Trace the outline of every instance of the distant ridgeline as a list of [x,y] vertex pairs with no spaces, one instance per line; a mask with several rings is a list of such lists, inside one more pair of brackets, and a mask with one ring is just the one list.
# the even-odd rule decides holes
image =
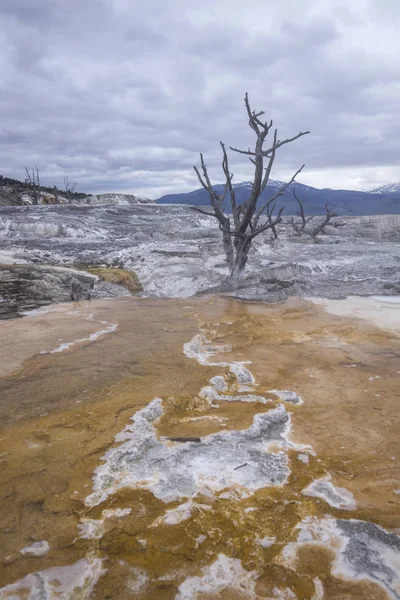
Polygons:
[[[4,187],[9,186],[14,188],[19,191],[26,190],[29,194],[30,185],[29,181],[22,181],[0,175],[0,187]],[[49,194],[54,194],[55,190],[59,193],[60,197],[61,196],[65,195],[65,190],[60,189],[56,186],[47,186],[41,185],[40,190]],[[79,192],[73,192],[69,191],[70,195],[73,199],[78,199],[86,197],[88,194],[83,193]]]
[[[285,206],[284,215],[295,215],[299,207],[293,195],[293,187],[299,199],[304,200],[304,208],[307,215],[321,215],[325,213],[325,204],[329,205],[340,215],[364,215],[387,214],[400,214],[400,184],[390,184],[367,191],[327,189],[319,189],[296,182],[276,200],[277,207]],[[165,204],[180,204],[200,206],[206,206],[210,204],[208,193],[201,188],[188,193],[170,194],[157,199],[156,203]],[[237,204],[241,204],[248,196],[251,191],[251,182],[243,182],[234,185]],[[259,202],[262,203],[275,194],[284,182],[270,180],[264,192],[260,197]],[[229,198],[225,203],[224,211],[231,212]],[[223,185],[217,185],[213,187],[217,193],[222,193]]]

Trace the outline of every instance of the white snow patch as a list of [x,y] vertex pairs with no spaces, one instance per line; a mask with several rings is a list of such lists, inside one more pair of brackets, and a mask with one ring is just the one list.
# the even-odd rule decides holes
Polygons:
[[127,589],[131,592],[136,594],[140,594],[144,592],[149,582],[149,576],[145,570],[137,567],[131,567],[130,570],[130,576],[127,582]]
[[[53,567],[46,570],[29,574],[19,581],[15,583],[8,585],[0,589],[0,599],[4,600],[8,599],[13,600],[17,598],[25,597],[29,600],[66,600],[79,597],[80,600],[85,600],[90,598],[93,589],[99,578],[105,572],[102,568],[102,561],[96,558],[89,560],[84,558],[71,565],[60,567]],[[28,596],[25,590],[28,590]]]
[[303,404],[303,402],[302,398],[295,393],[295,392],[287,390],[268,390],[269,393],[272,393],[278,396],[282,401],[289,402],[293,404],[298,405]]
[[103,336],[104,335],[114,332],[117,328],[119,324],[113,324],[108,327],[104,329],[94,333],[90,334],[88,337],[84,338],[77,339],[73,341],[64,343],[49,352],[45,351],[41,351],[41,354],[54,353],[58,353],[67,350],[72,346],[83,342],[90,341],[94,341]]
[[304,464],[308,464],[309,462],[309,456],[307,454],[301,453],[299,455],[298,453],[297,460],[298,460],[304,463]]
[[211,386],[206,386],[200,390],[199,396],[211,402],[217,401],[238,402],[256,402],[264,404],[272,401],[261,396],[251,394],[245,395],[231,395],[219,394],[215,388]]
[[302,495],[320,498],[326,501],[332,507],[344,510],[355,510],[357,506],[355,499],[352,493],[344,488],[334,487],[330,480],[331,478],[329,475],[324,478],[319,479],[314,481],[306,488],[302,491]]
[[186,502],[173,509],[168,510],[165,514],[157,518],[152,525],[155,527],[161,524],[174,525],[178,524],[190,518],[194,509],[206,510],[206,511],[211,509],[211,506],[203,504],[197,503],[190,499]]
[[264,548],[268,548],[274,544],[276,540],[276,537],[274,536],[266,536],[262,538],[257,539],[260,546]]
[[50,549],[50,545],[49,544],[46,540],[41,540],[43,541],[38,541],[22,549],[20,552],[25,555],[42,556],[47,553]]
[[283,451],[271,454],[266,451],[267,442],[272,440],[285,444],[290,428],[290,417],[283,405],[264,413],[256,414],[250,428],[238,431],[223,431],[203,437],[200,444],[196,443],[175,444],[158,439],[153,424],[163,413],[161,399],[155,399],[132,418],[133,422],[114,438],[123,444],[109,450],[102,459],[104,463],[95,470],[93,493],[85,499],[86,506],[95,506],[120,489],[126,487],[148,489],[159,499],[166,503],[185,497],[194,497],[203,486],[214,492],[221,492],[226,488],[237,488],[242,495],[251,495],[256,489],[285,483],[289,473],[287,456]]
[[[252,390],[255,383],[254,375],[244,366],[251,363],[249,361],[213,362],[210,360],[215,354],[229,352],[232,350],[231,346],[223,344],[213,344],[201,334],[197,334],[192,340],[184,344],[184,354],[189,358],[197,360],[201,365],[212,366],[228,367],[231,372],[235,377],[239,385],[238,391],[248,391]],[[213,385],[210,379],[210,383]]]
[[227,362],[210,362],[210,358],[216,354],[231,351],[231,346],[227,345],[212,345],[202,334],[198,334],[188,342],[184,344],[183,351],[185,355],[189,358],[197,360],[201,365],[210,366],[225,366],[229,367],[231,363]]
[[103,510],[101,519],[82,518],[80,523],[78,524],[78,528],[80,531],[80,538],[87,539],[100,539],[103,537],[105,529],[105,523],[106,519],[115,518],[120,518],[129,515],[133,509],[129,508],[122,509],[120,508],[113,509]]
[[[296,542],[291,542],[285,546],[279,558],[279,562],[291,569],[296,570],[298,549],[308,545],[326,546],[336,554],[332,565],[331,572],[334,577],[350,581],[370,580],[382,587],[392,599],[397,600],[400,596],[400,537],[395,534],[387,532],[382,528],[374,524],[353,519],[347,520],[338,520],[328,516],[321,518],[308,516],[294,528],[299,532]],[[313,596],[318,600],[318,595]],[[316,585],[316,595],[318,590]]]
[[223,554],[219,554],[214,563],[201,569],[203,575],[199,576],[189,577],[179,586],[175,600],[196,600],[200,594],[205,595],[216,595],[225,590],[230,590],[238,592],[249,599],[256,599],[255,586],[257,575],[255,571],[249,572],[244,569],[239,559],[230,558]]
[[321,581],[318,577],[314,577],[313,582],[315,587],[315,591],[311,599],[312,600],[324,600],[325,596],[324,589],[323,585]]
[[207,538],[208,537],[202,534],[200,534],[196,539],[197,545],[199,545],[203,543]]
[[210,385],[218,391],[226,391],[228,388],[226,380],[224,376],[213,376],[209,381]]

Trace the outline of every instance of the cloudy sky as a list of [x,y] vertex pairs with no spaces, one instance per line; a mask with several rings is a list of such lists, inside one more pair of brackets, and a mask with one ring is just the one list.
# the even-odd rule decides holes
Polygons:
[[[25,165],[38,165],[45,184],[61,184],[64,175],[77,182],[79,191],[126,191],[156,198],[168,192],[189,191],[199,186],[192,168],[202,150],[215,181],[221,181],[219,143],[247,148],[255,141],[247,123],[243,99],[246,90],[255,109],[264,109],[284,138],[309,129],[311,134],[281,149],[272,178],[285,180],[304,162],[307,166],[298,181],[319,187],[366,188],[400,179],[400,8],[398,0],[146,0],[1,0],[0,7],[0,173],[22,179]],[[251,167],[244,156],[234,155],[231,164],[237,182],[251,178]]]

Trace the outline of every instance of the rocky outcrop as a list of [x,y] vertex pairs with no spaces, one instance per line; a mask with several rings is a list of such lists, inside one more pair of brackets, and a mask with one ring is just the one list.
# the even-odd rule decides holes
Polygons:
[[9,186],[0,186],[0,206],[15,205],[19,204],[19,196],[16,192],[13,187]]
[[[72,204],[83,204],[104,206],[107,205],[124,205],[128,206],[132,205],[151,204],[155,204],[155,201],[146,197],[132,194],[114,193],[107,193],[103,194],[87,195],[83,194],[80,198],[73,198]],[[11,186],[0,186],[0,206],[28,205],[32,205],[32,198],[29,193],[29,190],[24,188],[22,184],[19,188]],[[62,192],[56,195],[48,191],[41,192],[39,204],[49,205],[66,204],[70,203]]]
[[[335,222],[346,223],[342,228],[327,227],[318,244],[310,243],[310,236],[296,236],[288,218],[279,227],[279,240],[271,240],[268,232],[256,239],[251,249],[245,275],[238,289],[231,290],[219,231],[216,220],[180,205],[135,204],[131,205],[99,206],[76,205],[0,207],[0,263],[25,263],[71,268],[81,265],[104,280],[95,284],[94,291],[106,285],[114,285],[112,293],[137,293],[142,285],[144,295],[160,297],[187,297],[195,294],[212,292],[230,294],[245,299],[276,302],[293,295],[338,298],[350,295],[400,295],[400,215],[337,218]],[[51,301],[69,299],[68,283],[62,295],[56,294]],[[37,302],[42,293],[42,304],[51,300],[43,291],[36,294]]]
[[136,294],[143,291],[143,287],[136,273],[117,268],[103,267],[92,267],[84,265],[75,265],[78,269],[95,275],[100,278],[100,280],[123,287],[133,294]]
[[40,266],[28,264],[21,265],[0,265],[0,318],[8,318],[19,316],[24,312],[50,303],[94,298],[124,295],[125,291],[119,286],[103,282],[98,276],[72,269],[50,266]]

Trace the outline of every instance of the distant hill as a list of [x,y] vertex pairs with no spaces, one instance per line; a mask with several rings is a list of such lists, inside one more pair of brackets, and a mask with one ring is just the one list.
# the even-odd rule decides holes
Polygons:
[[[29,195],[31,187],[27,180],[23,181],[7,177],[0,174],[0,205],[11,205],[19,203],[18,192],[19,195],[24,193]],[[56,191],[60,198],[63,198],[65,191],[54,186],[50,186],[40,185],[40,191],[44,194],[53,195]],[[75,201],[86,197],[87,194],[78,192],[70,191],[70,194]]]
[[[320,215],[324,213],[324,208],[327,203],[342,215],[400,214],[400,183],[394,183],[367,191],[319,189],[296,182],[277,200],[277,206],[285,205],[285,215],[295,214],[297,210],[297,204],[293,195],[293,187],[301,200],[306,198],[305,205],[306,213],[310,215]],[[156,202],[162,204],[180,204],[201,206],[210,205],[208,194],[204,189],[200,188],[188,193],[174,194],[169,194],[159,198]],[[248,196],[251,190],[251,182],[243,182],[234,185],[238,204],[242,203]],[[264,202],[276,192],[283,182],[271,180],[259,201]],[[218,185],[213,188],[217,191],[222,191],[223,185]],[[229,212],[229,199],[226,203],[225,210]]]

